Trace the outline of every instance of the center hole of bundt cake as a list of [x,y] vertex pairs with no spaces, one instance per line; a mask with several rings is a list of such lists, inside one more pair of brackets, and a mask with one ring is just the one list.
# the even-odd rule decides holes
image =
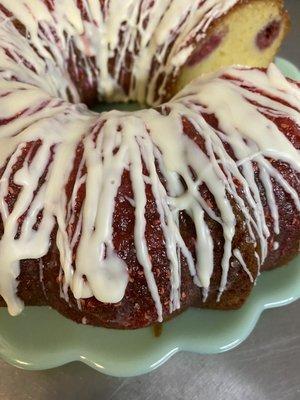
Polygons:
[[137,102],[123,102],[125,103],[119,102],[111,102],[113,103],[106,102],[108,103],[104,102],[102,103],[98,103],[89,108],[91,109],[91,110],[99,113],[104,112],[115,110],[122,111],[135,111],[147,108],[147,106],[140,104]]

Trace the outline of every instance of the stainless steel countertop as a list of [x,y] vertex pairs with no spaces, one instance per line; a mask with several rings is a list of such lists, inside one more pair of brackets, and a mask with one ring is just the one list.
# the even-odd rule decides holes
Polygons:
[[[49,371],[33,372],[19,370],[0,360],[0,400],[69,400],[73,399],[88,400],[200,400],[300,400],[300,301],[285,307],[265,312],[250,337],[239,347],[227,353],[211,356],[204,356],[187,353],[179,353],[157,370],[145,376],[127,379],[119,379],[101,375],[83,364],[75,363]],[[286,0],[293,22],[293,28],[281,54],[300,66],[300,0]]]

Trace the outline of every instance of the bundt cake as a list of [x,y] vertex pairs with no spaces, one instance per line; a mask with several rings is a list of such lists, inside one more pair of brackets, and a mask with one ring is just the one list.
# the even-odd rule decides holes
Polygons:
[[[23,0],[19,2],[0,0],[0,294],[11,315],[18,315],[25,305],[48,305],[77,322],[114,328],[139,328],[163,321],[190,306],[230,309],[240,307],[248,296],[260,272],[284,264],[298,252],[300,237],[300,91],[299,84],[286,79],[272,63],[269,68],[229,67],[195,80],[175,95],[181,77],[187,82],[188,70],[198,67],[200,72],[219,66],[213,53],[222,52],[226,65],[226,35],[230,35],[238,14],[267,9],[246,38],[257,45],[262,64],[267,63],[280,42],[287,26],[287,18],[279,1],[189,0],[127,0]],[[98,114],[86,108],[100,101],[135,100],[153,107],[133,112],[112,110]],[[236,60],[254,52],[251,46],[236,53]],[[216,46],[211,39],[222,26],[226,28]]]

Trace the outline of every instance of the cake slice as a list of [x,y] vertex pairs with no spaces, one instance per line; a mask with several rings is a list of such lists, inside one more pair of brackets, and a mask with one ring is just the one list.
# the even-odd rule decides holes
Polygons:
[[178,83],[178,87],[181,88],[193,79],[204,73],[215,71],[222,67],[234,64],[245,65],[255,67],[267,67],[274,58],[283,40],[289,29],[290,23],[288,14],[285,10],[282,0],[240,0],[223,18],[217,19],[211,24],[207,32],[199,42],[196,48],[187,61],[181,72]]

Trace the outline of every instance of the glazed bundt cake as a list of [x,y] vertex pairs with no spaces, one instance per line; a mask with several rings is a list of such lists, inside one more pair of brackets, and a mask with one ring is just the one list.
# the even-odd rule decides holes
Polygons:
[[[300,237],[300,183],[300,85],[284,78],[272,63],[268,69],[229,67],[191,82],[177,94],[173,93],[187,69],[198,66],[200,72],[215,66],[214,53],[227,46],[225,36],[230,34],[237,13],[247,13],[264,6],[269,10],[252,31],[250,43],[271,43],[259,47],[261,61],[268,62],[281,40],[288,21],[279,1],[162,0],[128,1],[106,0],[24,0],[17,3],[0,0],[0,294],[11,315],[18,315],[25,305],[48,305],[77,322],[115,328],[139,328],[163,321],[190,306],[230,309],[240,307],[248,296],[260,272],[284,264],[298,252]],[[98,114],[86,108],[101,101],[132,100],[150,104],[152,108],[133,112],[112,110]],[[228,31],[215,47],[208,43],[214,32],[218,32],[223,22]],[[278,21],[278,29],[268,28],[274,21]],[[249,54],[254,51],[249,43]]]

